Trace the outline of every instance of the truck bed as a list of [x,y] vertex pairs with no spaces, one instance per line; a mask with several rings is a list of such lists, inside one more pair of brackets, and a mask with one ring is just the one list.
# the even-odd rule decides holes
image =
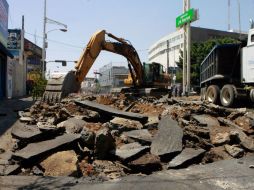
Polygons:
[[241,79],[241,75],[240,54],[240,48],[241,48],[240,44],[224,44],[222,45],[216,45],[211,51],[201,64],[200,71],[200,81],[201,87],[205,85],[208,82],[212,83],[211,82],[215,80],[218,81],[223,81],[235,83],[240,83]]

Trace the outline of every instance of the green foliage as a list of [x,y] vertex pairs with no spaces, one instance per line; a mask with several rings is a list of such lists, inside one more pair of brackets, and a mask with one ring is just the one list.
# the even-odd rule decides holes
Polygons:
[[47,80],[42,77],[41,74],[38,74],[38,75],[34,80],[32,91],[32,95],[33,99],[37,99],[38,97],[42,97],[45,90],[46,84],[47,84]]
[[[200,65],[205,58],[209,53],[215,45],[228,44],[236,43],[240,43],[240,41],[227,37],[226,38],[210,39],[204,42],[194,43],[192,44],[191,49],[191,84],[195,86],[195,85],[199,85],[200,79]],[[181,55],[178,63],[177,64],[179,68],[179,72],[176,75],[176,81],[181,82],[182,80],[183,57],[183,52],[181,50],[180,55]]]

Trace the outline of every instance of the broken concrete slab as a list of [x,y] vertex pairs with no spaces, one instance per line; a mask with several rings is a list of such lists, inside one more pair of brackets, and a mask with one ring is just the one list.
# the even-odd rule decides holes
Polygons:
[[239,117],[234,120],[234,121],[244,132],[248,134],[252,134],[254,133],[253,124],[253,120],[248,118],[249,117],[241,116],[243,117]]
[[56,138],[49,140],[29,144],[24,148],[16,152],[15,153],[13,156],[14,159],[20,160],[27,163],[31,160],[42,157],[48,154],[53,151],[55,151],[58,149],[65,147],[70,144],[75,142],[80,139],[80,135],[70,134],[64,134],[64,135],[56,137]]
[[128,165],[133,171],[137,172],[141,172],[146,174],[150,174],[152,172],[157,171],[162,169],[162,164],[161,166],[160,158],[157,156],[153,155],[149,153],[145,153],[147,154],[143,155],[135,160],[131,161]]
[[19,140],[16,145],[17,145],[17,149],[23,148],[25,146],[29,143],[30,143],[47,140],[47,139],[51,139],[63,133],[64,132],[62,129],[54,127],[48,128],[46,131],[45,127],[43,130],[35,125],[26,125],[21,123],[18,125],[14,125],[13,129],[12,127],[11,135],[15,138]]
[[229,120],[222,117],[218,117],[218,121],[226,125],[227,126],[234,128],[242,129],[240,127],[240,126],[237,125],[233,122]]
[[21,167],[19,165],[15,164],[16,165],[0,165],[0,175],[5,175],[3,176],[12,175],[16,175],[21,171]]
[[184,129],[186,131],[188,131],[195,134],[200,137],[205,139],[209,139],[210,137],[210,131],[208,127],[203,127],[191,125],[187,125],[189,126],[185,126]]
[[162,156],[165,155],[182,151],[182,144],[183,132],[182,128],[180,128],[177,122],[177,121],[171,119],[171,118],[167,116],[163,118],[162,118],[158,125],[158,131],[153,140],[152,139],[151,149],[151,153],[158,156]]
[[149,149],[149,146],[143,146],[136,142],[132,143],[131,143],[123,145],[119,148],[114,151],[113,154],[120,158],[121,160],[125,161],[133,159],[134,157],[145,152]]
[[230,133],[230,138],[233,139],[237,139],[243,147],[249,150],[250,151],[254,151],[254,139],[246,135],[245,133],[238,129],[234,129],[236,130],[232,130]]
[[35,138],[39,137],[42,133],[39,128],[35,125],[31,125],[19,124],[21,125],[16,125],[13,127],[11,132],[12,136],[18,139],[24,140],[28,140],[28,141]]
[[148,118],[148,117],[141,114],[129,112],[126,112],[112,108],[112,107],[100,104],[90,101],[84,100],[86,101],[75,101],[76,104],[82,107],[85,107],[94,111],[97,111],[103,113],[107,115],[121,117],[128,119],[136,120],[142,122],[140,123],[144,123],[147,122]]
[[211,142],[212,144],[217,145],[221,145],[229,142],[230,140],[230,134],[227,132],[222,132],[220,133],[214,134],[210,136]]
[[159,121],[159,120],[158,116],[150,116],[148,117],[148,121],[144,126],[145,128],[152,129],[157,128]]
[[69,118],[69,119],[58,124],[57,125],[58,128],[65,128],[66,133],[70,133],[75,134],[80,133],[87,123],[87,122],[83,121],[85,120],[74,118]]
[[128,138],[134,139],[135,140],[141,143],[141,144],[146,143],[151,143],[152,139],[152,136],[147,129],[143,129],[139,130],[134,130],[126,132],[122,132],[124,133],[122,135]]
[[44,176],[78,176],[78,174],[77,161],[78,161],[76,153],[72,150],[68,151],[64,151],[58,152],[50,156],[41,162],[40,164],[45,171],[44,174]]
[[95,144],[95,138],[96,136],[94,132],[92,131],[87,130],[89,129],[84,128],[83,129],[80,134],[81,134],[81,141],[84,145],[84,146],[88,148],[93,149]]
[[100,118],[100,114],[98,112],[94,111],[88,110],[88,114],[84,115],[81,116],[84,121],[89,122],[98,122],[98,121]]
[[[114,162],[106,160],[95,160],[92,165],[95,169],[96,171],[100,171],[100,173],[96,174],[99,176],[105,178],[105,177],[109,179],[114,180],[121,177],[126,176],[125,171],[129,171],[130,169],[118,162]],[[82,167],[81,170],[82,172]],[[86,174],[85,176],[87,176]]]
[[17,113],[19,117],[31,117],[32,114],[29,112],[22,111],[18,111],[18,113]]
[[[46,122],[37,122],[36,126],[37,124],[37,127],[41,130],[39,131],[43,131],[41,132],[55,130],[58,128],[56,126],[51,124],[52,123]],[[60,130],[63,131],[65,130]]]
[[184,130],[184,135],[183,140],[185,144],[189,147],[199,147],[206,150],[210,150],[210,149],[215,146],[214,145],[210,143],[210,139],[206,139],[202,138],[195,134],[191,132],[186,130],[185,132]]
[[204,153],[205,153],[205,150],[203,149],[197,149],[189,148],[185,148],[183,151],[172,160],[169,162],[168,167],[169,168],[175,168],[186,167],[191,163],[193,163],[195,159],[196,159]]
[[111,150],[115,149],[115,141],[110,132],[109,129],[104,128],[104,129],[99,130],[96,134],[95,141],[95,154],[98,159],[103,159],[108,156],[108,154]]
[[204,115],[206,114],[202,115],[192,115],[193,119],[197,121],[198,122],[200,126],[206,126],[208,127],[219,126],[219,123],[217,119],[208,115]]
[[27,123],[34,121],[35,120],[31,117],[23,117],[25,116],[19,118],[20,122]]
[[7,165],[12,164],[11,161],[11,157],[12,159],[13,152],[9,151],[6,151],[0,154],[0,165]]
[[115,117],[114,119],[110,120],[110,125],[111,123],[110,128],[115,129],[120,131],[118,132],[128,131],[138,129],[142,129],[143,127],[143,125],[138,121],[127,119],[119,117]]
[[203,161],[204,163],[208,163],[215,162],[221,160],[228,160],[233,158],[226,152],[226,151],[224,147],[225,146],[217,146],[219,147],[215,147],[211,148],[208,152],[206,152],[204,159],[203,157]]
[[229,145],[226,145],[224,146],[227,153],[229,153],[232,157],[237,158],[242,157],[244,154],[244,150],[237,145],[231,145],[233,146]]

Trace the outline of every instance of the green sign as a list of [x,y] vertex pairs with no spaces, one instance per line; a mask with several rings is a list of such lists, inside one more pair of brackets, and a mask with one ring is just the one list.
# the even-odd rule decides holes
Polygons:
[[196,16],[195,11],[192,7],[192,9],[190,9],[181,15],[176,18],[176,27],[180,27],[185,24],[193,21],[196,20]]

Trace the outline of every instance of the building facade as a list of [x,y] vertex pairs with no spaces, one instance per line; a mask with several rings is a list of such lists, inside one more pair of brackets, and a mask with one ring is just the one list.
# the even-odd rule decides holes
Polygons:
[[8,85],[7,92],[8,98],[23,96],[27,94],[27,85],[30,84],[29,81],[34,80],[35,77],[38,77],[38,75],[41,71],[41,65],[42,49],[30,41],[24,38],[24,30],[18,29],[9,29],[9,33],[7,47],[12,54],[14,55],[14,59],[8,59],[7,63],[8,77],[7,75],[8,81]]
[[[166,68],[168,64],[170,66],[169,71],[171,67],[172,68],[177,67],[176,62],[180,61],[179,60],[180,52],[183,48],[183,41],[184,43],[183,36],[183,29],[181,29],[171,33],[160,39],[156,42],[149,48],[148,55],[149,62],[157,62],[161,64]],[[240,35],[239,33],[233,32],[229,32],[216,30],[197,27],[191,27],[191,42],[202,42],[210,39],[228,37],[234,38],[235,39],[239,39]],[[242,34],[244,37],[244,35],[248,36],[246,34]]]
[[85,77],[85,78],[81,84],[81,93],[88,94],[100,93],[99,92],[100,88],[99,87],[99,83],[97,78],[93,77]]
[[128,76],[129,70],[124,66],[113,66],[111,62],[110,64],[105,65],[101,68],[99,70],[99,78],[100,92],[103,93],[107,93],[111,92],[111,89],[114,88],[123,87],[124,85],[124,78],[125,80]]
[[24,44],[24,52],[26,57],[27,69],[27,79],[29,80],[32,73],[37,72],[41,72],[42,68],[41,60],[42,58],[42,48],[38,46],[32,42],[27,39],[25,39]]
[[13,56],[9,51],[7,48],[8,34],[8,12],[9,6],[6,0],[0,0],[0,99],[6,98],[8,96],[7,92],[8,86],[8,70],[7,61],[8,57],[13,58]]
[[7,75],[8,81],[8,86],[7,90],[8,98],[23,96],[26,94],[26,63],[25,65],[26,58],[23,54],[24,50],[24,33],[25,32],[20,29],[9,29],[8,32],[8,40],[7,47],[12,54],[13,54],[14,58],[12,59],[9,58],[7,61],[8,71],[8,77]]

